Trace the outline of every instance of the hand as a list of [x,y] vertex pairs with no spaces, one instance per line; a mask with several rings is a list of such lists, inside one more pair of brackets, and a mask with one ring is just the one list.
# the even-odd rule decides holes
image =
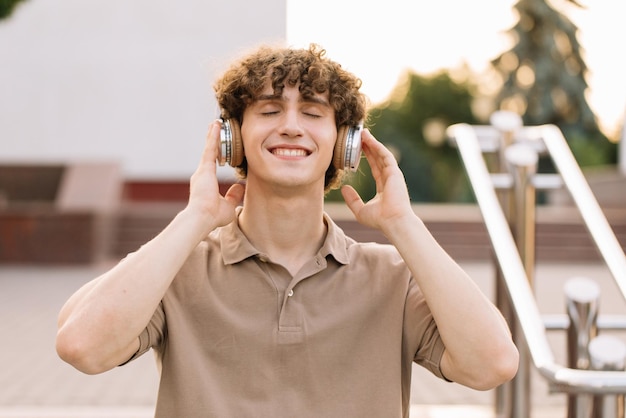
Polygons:
[[230,187],[224,197],[219,194],[219,185],[216,174],[218,150],[221,126],[219,121],[215,121],[210,126],[201,160],[190,181],[190,196],[187,208],[198,213],[207,221],[211,221],[211,229],[228,224],[234,220],[236,215],[235,210],[236,206],[242,202],[245,188],[242,184],[236,184]]
[[390,227],[396,221],[403,222],[407,216],[415,216],[411,206],[405,179],[393,154],[381,143],[375,139],[369,130],[365,129],[362,134],[362,145],[363,151],[370,165],[372,174],[376,183],[376,196],[365,204],[353,187],[347,185],[342,187],[342,196],[359,223],[381,230],[385,233],[385,229]]

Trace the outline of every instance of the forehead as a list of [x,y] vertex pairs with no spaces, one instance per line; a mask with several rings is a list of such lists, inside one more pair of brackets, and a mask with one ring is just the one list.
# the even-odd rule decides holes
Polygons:
[[329,99],[329,95],[328,91],[323,93],[311,92],[308,88],[306,92],[300,89],[300,83],[293,85],[287,85],[280,89],[274,90],[274,89],[269,81],[267,81],[258,95],[254,99],[255,102],[261,101],[274,100],[282,101],[291,100],[296,100],[300,102],[311,102],[318,103],[323,105],[330,106]]

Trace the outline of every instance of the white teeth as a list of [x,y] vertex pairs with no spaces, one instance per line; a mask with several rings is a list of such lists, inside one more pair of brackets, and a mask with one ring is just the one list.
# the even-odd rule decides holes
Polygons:
[[306,156],[307,154],[308,153],[304,150],[300,149],[290,149],[278,148],[273,150],[273,154],[281,156],[295,157]]

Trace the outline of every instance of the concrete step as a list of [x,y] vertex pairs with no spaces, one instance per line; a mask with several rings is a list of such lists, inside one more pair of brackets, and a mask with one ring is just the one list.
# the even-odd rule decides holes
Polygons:
[[[491,244],[479,210],[475,205],[414,205],[415,212],[422,218],[433,235],[453,258],[466,260],[488,260],[492,255]],[[536,238],[536,252],[538,261],[566,261],[570,260],[595,261],[601,259],[592,239],[576,210],[570,207],[539,207],[537,211]],[[118,219],[117,237],[113,246],[114,256],[121,257],[134,250],[158,234],[183,207],[182,203],[155,203],[148,203],[125,205]],[[345,206],[340,204],[329,204],[326,209],[332,217],[347,234],[358,241],[367,242],[387,242],[386,238],[378,231],[364,227],[356,222]],[[626,209],[607,210],[606,215],[619,242],[626,250]]]

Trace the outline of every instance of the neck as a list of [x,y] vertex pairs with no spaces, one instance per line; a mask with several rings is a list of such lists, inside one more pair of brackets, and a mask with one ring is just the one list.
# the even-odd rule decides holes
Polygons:
[[323,213],[324,205],[323,194],[303,193],[292,193],[288,196],[275,193],[261,193],[260,190],[255,190],[253,185],[247,185],[243,208],[239,218],[240,228],[255,247],[286,268],[293,274],[299,270],[303,263],[318,252],[326,236],[326,226],[323,219]]

